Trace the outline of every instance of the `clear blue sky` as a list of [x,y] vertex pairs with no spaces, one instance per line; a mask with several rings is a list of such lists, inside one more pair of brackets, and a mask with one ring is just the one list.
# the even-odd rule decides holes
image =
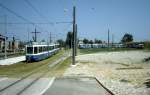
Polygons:
[[[72,21],[72,9],[73,5],[76,5],[76,9],[78,29],[78,37],[81,39],[86,38],[90,39],[94,39],[96,38],[105,41],[107,40],[107,33],[109,27],[111,33],[109,34],[114,34],[114,41],[119,42],[122,37],[125,33],[129,33],[133,35],[135,41],[141,41],[150,40],[150,6],[150,0],[27,0],[34,5],[33,6],[46,18],[43,18],[36,13],[25,1],[26,0],[0,0],[0,3],[4,5],[17,13],[32,22],[68,22]],[[72,27],[70,23],[64,23],[66,24],[44,25],[37,25],[37,31],[41,32],[38,36],[38,40],[42,40],[43,39],[47,40],[50,32],[52,33],[52,36],[54,40],[61,38],[65,39],[66,33],[70,30],[72,30]],[[11,36],[12,34],[17,36],[16,37],[23,40],[27,40],[28,38],[28,32],[34,31],[35,26],[28,24],[22,24],[20,25],[7,25],[7,35]],[[7,15],[7,22],[26,22],[19,18],[4,9],[0,7],[0,22],[4,22],[4,18],[3,15]],[[4,25],[0,24],[0,32],[4,32]],[[30,33],[30,38],[31,40],[33,34]]]

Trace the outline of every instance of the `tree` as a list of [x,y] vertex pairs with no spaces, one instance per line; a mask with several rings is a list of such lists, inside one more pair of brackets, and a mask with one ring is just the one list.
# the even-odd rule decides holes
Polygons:
[[100,40],[95,39],[95,43],[94,41],[95,44],[99,44],[103,42]]
[[41,42],[46,42],[45,39],[42,39]]
[[65,45],[65,41],[61,39],[59,39],[58,38],[57,43],[59,43],[60,47],[64,47]]
[[89,42],[89,40],[85,38],[84,37],[83,42],[84,44],[88,44]]
[[25,48],[25,44],[27,43],[20,41],[19,42],[19,46],[18,44],[19,49],[21,49]]
[[144,46],[145,48],[150,50],[150,41],[144,41]]
[[70,49],[71,48],[73,40],[73,32],[68,32],[67,34],[66,43],[66,47],[67,45]]
[[89,44],[93,44],[93,40],[91,40],[90,39]]
[[133,40],[133,36],[130,34],[126,33],[122,38],[121,42],[124,43],[132,42]]

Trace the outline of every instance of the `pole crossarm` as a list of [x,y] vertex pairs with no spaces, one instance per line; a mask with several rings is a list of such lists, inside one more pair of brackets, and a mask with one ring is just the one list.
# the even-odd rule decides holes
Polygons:
[[37,32],[35,27],[35,32],[30,32],[35,34],[34,42],[37,42],[37,33],[41,33],[42,32]]

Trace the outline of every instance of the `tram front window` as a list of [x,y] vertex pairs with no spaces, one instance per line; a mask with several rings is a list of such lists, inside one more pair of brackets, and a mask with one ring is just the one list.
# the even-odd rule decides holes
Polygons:
[[33,52],[33,47],[27,47],[27,52],[28,54],[32,54]]

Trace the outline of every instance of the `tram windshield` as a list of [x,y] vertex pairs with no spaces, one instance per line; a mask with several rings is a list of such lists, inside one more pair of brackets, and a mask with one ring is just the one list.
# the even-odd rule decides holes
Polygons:
[[33,52],[33,47],[27,47],[27,52],[28,54],[32,54]]

